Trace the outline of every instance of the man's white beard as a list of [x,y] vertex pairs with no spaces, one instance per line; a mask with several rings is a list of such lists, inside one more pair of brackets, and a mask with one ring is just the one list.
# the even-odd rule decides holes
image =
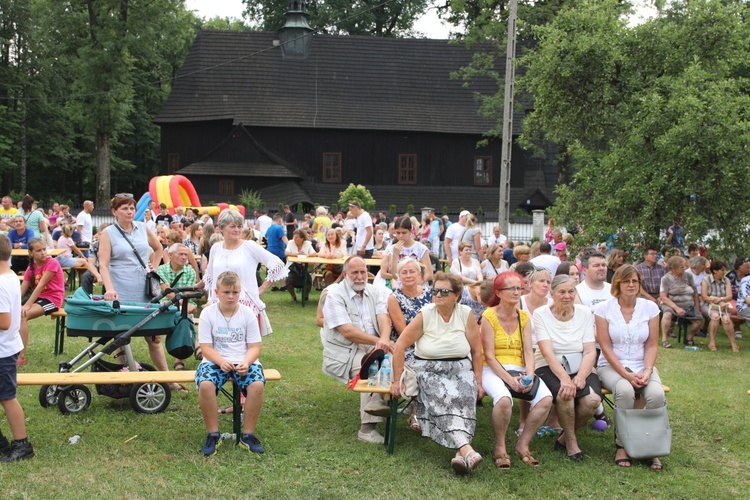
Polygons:
[[357,292],[365,290],[366,282],[357,282],[348,278],[347,277],[347,281],[352,289]]

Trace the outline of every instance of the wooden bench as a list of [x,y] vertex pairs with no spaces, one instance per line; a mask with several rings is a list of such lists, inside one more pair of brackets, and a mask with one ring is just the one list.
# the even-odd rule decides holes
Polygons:
[[[133,384],[156,383],[187,383],[195,381],[195,371],[150,371],[128,372],[96,372],[90,371],[59,373],[17,373],[17,385],[55,385],[60,386],[94,384]],[[240,403],[240,389],[232,383],[233,389],[232,397],[233,403],[233,431],[235,435],[235,445],[239,442],[242,426],[242,409]],[[278,370],[264,368],[264,374],[267,381],[278,381],[282,378]]]
[[55,356],[63,353],[66,323],[67,313],[62,307],[50,315],[50,318],[55,320],[55,330],[54,353]]
[[386,418],[386,427],[384,439],[384,443],[387,447],[388,454],[393,456],[394,450],[396,428],[396,424],[398,413],[399,399],[390,396],[390,390],[387,388],[382,388],[378,386],[367,386],[367,380],[359,380],[352,390],[358,393],[375,393],[384,395],[384,399],[388,399],[388,404],[391,410],[391,415]]

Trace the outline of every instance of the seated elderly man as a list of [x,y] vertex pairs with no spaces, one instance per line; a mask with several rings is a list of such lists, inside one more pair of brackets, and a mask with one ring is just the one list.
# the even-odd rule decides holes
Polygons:
[[[355,256],[348,259],[344,264],[342,273],[345,279],[328,287],[328,293],[323,309],[324,325],[320,332],[323,345],[323,369],[324,373],[345,383],[359,373],[363,357],[375,348],[392,352],[393,343],[389,339],[391,328],[385,297],[374,287],[367,282],[367,269],[364,261],[361,257]],[[365,412],[375,410],[376,414],[388,409],[382,399],[382,395],[362,393],[360,397],[360,410],[361,426],[357,436],[360,440],[370,443],[384,443],[384,438],[376,429],[376,425],[383,418]]]

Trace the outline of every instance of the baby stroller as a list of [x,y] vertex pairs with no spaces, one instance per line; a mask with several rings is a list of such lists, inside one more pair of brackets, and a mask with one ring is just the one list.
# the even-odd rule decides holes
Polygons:
[[[130,343],[131,336],[155,336],[169,334],[180,319],[187,316],[187,304],[189,299],[202,297],[203,292],[187,288],[168,288],[149,303],[108,302],[96,296],[91,297],[80,287],[66,302],[67,322],[67,335],[73,337],[88,337],[90,342],[95,337],[100,337],[70,361],[62,361],[59,365],[59,373],[81,372],[90,367],[93,372],[138,371],[156,371],[154,367],[148,364],[135,362]],[[171,400],[171,391],[167,383],[144,383],[140,384],[95,384],[97,394],[117,399],[129,398],[134,411],[150,414],[165,411]],[[56,405],[63,414],[72,414],[84,411],[91,404],[91,391],[84,385],[54,386],[41,386],[39,397],[40,404],[44,407]],[[116,357],[124,357],[123,363],[109,362],[102,359],[103,355],[110,355],[120,348]],[[159,300],[173,292],[174,297],[160,304]],[[181,312],[175,305],[185,298]],[[86,358],[78,368],[72,368]]]

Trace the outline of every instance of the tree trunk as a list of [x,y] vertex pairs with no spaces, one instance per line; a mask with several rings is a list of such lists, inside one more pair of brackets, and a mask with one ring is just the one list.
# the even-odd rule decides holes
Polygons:
[[22,100],[20,104],[21,111],[21,115],[19,135],[20,149],[19,173],[20,177],[20,190],[22,193],[26,193],[27,179],[27,147],[26,124],[26,103]]
[[568,185],[569,180],[571,161],[570,155],[567,148],[567,145],[563,144],[558,146],[557,167],[557,185]]
[[96,137],[96,169],[97,167],[96,183],[97,187],[96,194],[95,206],[102,208],[109,206],[110,192],[110,135],[102,132],[97,132]]

